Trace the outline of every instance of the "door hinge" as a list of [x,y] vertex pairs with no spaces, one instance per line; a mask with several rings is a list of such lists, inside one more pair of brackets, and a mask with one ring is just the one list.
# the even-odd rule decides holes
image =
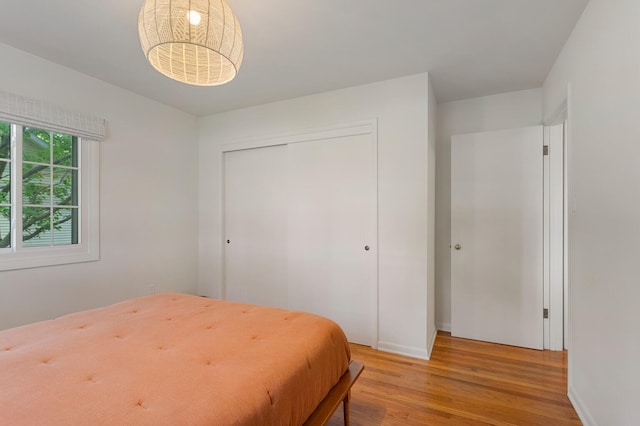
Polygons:
[[549,317],[549,310],[548,308],[544,308],[543,311],[543,317],[544,319],[548,319]]
[[543,148],[543,155],[545,156],[549,155],[549,147],[548,145],[544,145]]

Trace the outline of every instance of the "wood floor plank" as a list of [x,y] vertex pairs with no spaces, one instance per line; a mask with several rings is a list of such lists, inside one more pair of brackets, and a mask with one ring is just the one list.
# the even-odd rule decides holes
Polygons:
[[[363,346],[351,345],[353,359],[364,362],[366,368],[352,389],[351,422],[352,426],[387,425],[519,425],[581,425],[578,417],[566,396],[567,360],[565,352],[538,351],[451,337],[449,333],[439,332],[430,360],[426,361],[377,351]],[[342,425],[342,413],[339,409],[328,423],[332,426]]]

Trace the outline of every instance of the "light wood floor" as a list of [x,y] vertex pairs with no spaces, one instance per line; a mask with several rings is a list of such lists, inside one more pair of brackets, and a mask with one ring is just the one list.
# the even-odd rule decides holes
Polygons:
[[[377,351],[364,346],[352,345],[352,358],[364,362],[365,370],[352,389],[351,422],[352,426],[395,425],[556,425],[581,424],[566,395],[567,371],[566,352],[537,351],[451,337],[449,333],[438,332],[430,362]],[[342,425],[342,410],[340,407],[328,425],[334,426]]]

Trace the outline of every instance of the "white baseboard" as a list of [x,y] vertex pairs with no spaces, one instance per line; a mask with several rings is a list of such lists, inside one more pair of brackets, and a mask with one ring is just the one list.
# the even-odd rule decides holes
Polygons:
[[447,332],[451,332],[451,323],[449,322],[439,322],[435,324],[438,330]]
[[569,388],[568,397],[574,408],[577,414],[584,426],[596,426],[596,423],[590,413],[586,406],[581,399],[573,389],[574,388]]
[[426,349],[412,347],[379,341],[378,344],[378,350],[382,351],[411,357],[425,360],[429,360],[429,354]]
[[429,340],[427,348],[427,359],[430,359],[431,354],[434,346],[437,335],[437,331],[438,331],[436,327],[435,326],[431,333],[431,337]]

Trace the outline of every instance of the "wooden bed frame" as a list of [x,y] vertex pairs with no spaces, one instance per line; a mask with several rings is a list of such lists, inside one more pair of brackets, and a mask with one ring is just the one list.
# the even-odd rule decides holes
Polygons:
[[351,388],[364,369],[364,365],[360,362],[351,359],[348,370],[343,375],[337,384],[332,388],[324,399],[310,416],[304,424],[304,426],[322,426],[326,425],[333,415],[341,402],[343,403],[344,419],[344,425],[349,426],[350,418],[350,408]]

